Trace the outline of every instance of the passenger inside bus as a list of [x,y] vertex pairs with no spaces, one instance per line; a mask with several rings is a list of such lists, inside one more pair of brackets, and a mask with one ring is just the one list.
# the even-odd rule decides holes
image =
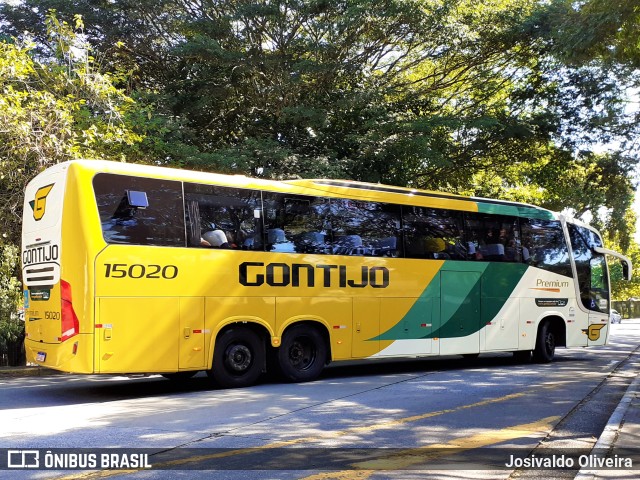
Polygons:
[[217,230],[208,231],[202,234],[202,238],[201,245],[206,246],[217,248],[231,248],[229,241],[225,232],[219,229],[215,229]]

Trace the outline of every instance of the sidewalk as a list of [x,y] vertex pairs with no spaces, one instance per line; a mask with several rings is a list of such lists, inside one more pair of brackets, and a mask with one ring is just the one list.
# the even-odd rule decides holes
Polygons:
[[61,374],[62,372],[47,368],[38,366],[19,366],[15,367],[0,367],[0,377],[6,376],[15,377],[38,376],[47,376],[52,375]]
[[618,406],[611,416],[606,426],[596,444],[594,450],[607,452],[606,457],[612,458],[619,457],[626,458],[625,452],[633,453],[634,470],[625,470],[603,469],[599,470],[589,469],[582,469],[574,479],[579,480],[634,479],[640,478],[640,461],[638,453],[640,453],[640,375],[632,381]]

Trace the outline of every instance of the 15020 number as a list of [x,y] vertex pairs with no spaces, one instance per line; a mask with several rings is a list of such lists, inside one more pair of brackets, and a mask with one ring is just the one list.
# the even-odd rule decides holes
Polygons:
[[141,278],[154,279],[175,279],[178,275],[178,267],[174,265],[159,265],[153,264],[149,265],[135,264],[130,265],[115,263],[113,264],[105,264],[105,277],[110,278],[132,278],[137,279]]

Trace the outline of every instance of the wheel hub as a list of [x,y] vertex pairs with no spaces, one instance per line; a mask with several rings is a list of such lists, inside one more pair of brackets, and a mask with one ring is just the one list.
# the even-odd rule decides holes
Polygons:
[[295,341],[292,345],[289,351],[289,359],[291,364],[298,369],[302,370],[308,368],[311,363],[313,362],[314,354],[312,347],[300,341]]
[[238,373],[246,371],[250,367],[252,360],[252,355],[250,349],[244,345],[232,345],[227,349],[225,357],[227,366],[233,371]]

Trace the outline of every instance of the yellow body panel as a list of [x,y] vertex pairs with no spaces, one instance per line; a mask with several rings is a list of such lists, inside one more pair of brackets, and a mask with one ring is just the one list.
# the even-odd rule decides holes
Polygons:
[[381,350],[381,344],[387,346],[392,342],[388,341],[374,340],[380,333],[380,298],[354,298],[353,303],[352,326],[353,332],[352,347],[351,351],[354,358],[364,358],[369,357],[377,353]]
[[135,373],[158,372],[173,372],[178,370],[180,323],[180,299],[176,297],[151,298],[147,297],[112,297],[114,298],[99,298],[97,321],[99,326],[96,330],[98,365],[97,371],[101,373],[115,373],[122,372]]
[[220,297],[205,297],[205,327],[209,333],[206,334],[206,343],[208,347],[208,368],[211,368],[212,354],[216,336],[221,329],[228,325],[239,322],[250,322],[262,326],[273,339],[275,335],[275,297]]
[[200,297],[180,297],[180,306],[179,351],[178,367],[181,370],[201,369],[207,367],[206,344],[207,334],[210,338],[210,329],[208,335],[205,326],[205,305],[204,298]]
[[281,297],[276,299],[276,320],[277,332],[282,332],[289,326],[300,321],[314,321],[324,326],[331,335],[331,347],[332,359],[337,360],[351,358],[351,327],[352,301],[351,297]]

